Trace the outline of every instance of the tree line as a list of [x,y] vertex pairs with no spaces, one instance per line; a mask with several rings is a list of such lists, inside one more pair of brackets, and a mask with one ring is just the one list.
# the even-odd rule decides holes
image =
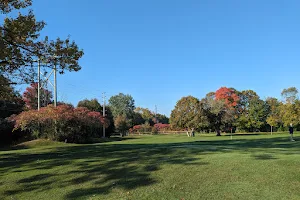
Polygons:
[[129,132],[134,133],[157,133],[160,131],[170,131],[189,130],[194,129],[201,132],[216,132],[218,136],[223,132],[252,132],[261,131],[266,132],[273,131],[285,131],[291,123],[295,128],[300,128],[300,101],[298,98],[298,90],[294,87],[284,89],[281,94],[282,100],[271,97],[262,100],[255,91],[251,90],[239,91],[233,88],[222,87],[215,92],[208,93],[205,97],[200,100],[192,96],[182,97],[177,103],[171,114],[170,119],[165,115],[153,112],[147,108],[136,107],[132,95],[120,93],[111,97],[105,109],[105,116],[103,116],[103,108],[97,99],[86,99],[79,101],[76,107],[71,104],[63,102],[58,102],[58,108],[53,107],[52,92],[42,87],[41,92],[42,107],[41,112],[37,112],[37,84],[33,83],[28,87],[22,95],[13,88],[8,79],[0,74],[0,124],[1,136],[7,136],[20,138],[32,136],[50,138],[61,141],[66,140],[77,142],[85,142],[94,137],[103,137],[102,127],[105,126],[106,130],[106,136],[117,133],[123,136]]
[[40,89],[41,101],[41,108],[38,112],[37,105],[38,87],[36,83],[32,83],[26,89],[22,95],[9,84],[9,80],[0,74],[0,108],[1,112],[0,119],[0,135],[1,141],[14,141],[20,139],[46,138],[54,140],[81,143],[90,141],[94,138],[98,138],[103,137],[103,125],[106,131],[105,137],[110,137],[112,133],[117,133],[123,136],[127,134],[130,129],[132,132],[156,132],[161,129],[167,129],[164,124],[168,124],[169,120],[164,114],[151,112],[148,108],[136,107],[134,99],[131,95],[120,93],[111,97],[105,107],[105,117],[103,114],[103,107],[97,99],[86,99],[79,101],[76,107],[69,103],[63,102],[58,102],[56,107],[53,106],[53,97],[52,92],[44,88]]
[[222,87],[215,92],[208,93],[205,97],[200,100],[198,98],[191,96],[184,97],[179,100],[171,113],[170,120],[171,127],[174,129],[189,129],[193,128],[199,131],[208,132],[216,132],[218,136],[223,132],[233,132],[237,131],[242,132],[252,132],[261,131],[265,132],[274,131],[285,131],[290,124],[297,128],[300,128],[300,102],[298,98],[298,90],[294,86],[283,90],[281,94],[283,100],[279,100],[273,97],[269,97],[264,100],[259,97],[255,91],[249,90],[239,91],[233,88]]

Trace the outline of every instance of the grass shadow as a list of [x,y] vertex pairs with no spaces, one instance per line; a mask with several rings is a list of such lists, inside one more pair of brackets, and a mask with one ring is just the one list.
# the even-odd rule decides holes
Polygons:
[[30,176],[32,177],[22,179],[17,182],[19,183],[30,183],[43,180],[48,178],[54,175],[50,174],[37,174],[39,175]]
[[[299,148],[299,142],[290,142],[288,138],[278,137],[273,138],[243,139],[230,140],[226,139],[203,141],[195,141],[176,143],[148,144],[129,144],[121,143],[111,144],[107,143],[96,145],[79,145],[54,147],[45,151],[22,151],[9,154],[0,154],[0,166],[1,164],[0,176],[18,171],[22,172],[52,170],[57,171],[57,174],[53,173],[47,173],[31,175],[22,179],[17,182],[19,188],[14,190],[6,190],[5,194],[10,195],[20,195],[25,191],[31,190],[33,192],[41,191],[39,184],[47,189],[54,180],[61,180],[61,176],[72,178],[60,182],[57,181],[54,187],[61,188],[76,184],[90,184],[88,188],[78,188],[71,191],[65,196],[65,199],[83,198],[84,199],[94,195],[107,194],[111,192],[115,188],[122,188],[126,190],[130,190],[158,183],[159,182],[150,175],[155,171],[159,171],[162,164],[189,166],[209,165],[210,163],[201,161],[198,155],[204,156],[213,153],[238,151],[251,154],[254,159],[261,160],[270,160],[277,159],[272,154],[274,148],[279,149],[278,152],[283,154],[300,153],[294,149]],[[120,141],[133,138],[114,138],[114,141]],[[61,172],[57,169],[62,166],[68,170]],[[264,154],[261,154],[261,148],[265,149]],[[296,141],[300,139],[296,137]]]
[[111,142],[122,141],[134,139],[138,139],[139,138],[129,137],[124,137],[116,136],[112,136],[108,138],[94,138],[90,141],[89,141],[85,144],[90,144],[103,143],[107,143]]
[[262,154],[258,155],[253,155],[254,158],[258,160],[269,160],[278,159],[273,156],[274,155],[268,154]]

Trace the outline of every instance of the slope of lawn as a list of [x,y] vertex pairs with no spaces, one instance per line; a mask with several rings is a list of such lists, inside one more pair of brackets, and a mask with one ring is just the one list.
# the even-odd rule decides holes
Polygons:
[[300,199],[300,137],[296,133],[295,142],[289,142],[287,133],[274,135],[244,135],[234,136],[232,141],[229,136],[218,137],[214,136],[198,136],[191,138],[181,135],[136,136],[121,138],[112,138],[111,141],[95,144],[81,145],[58,143],[46,141],[36,141],[27,143],[22,146],[17,146],[15,150],[3,149],[0,153],[0,199],[129,199],[179,199],[271,199]]

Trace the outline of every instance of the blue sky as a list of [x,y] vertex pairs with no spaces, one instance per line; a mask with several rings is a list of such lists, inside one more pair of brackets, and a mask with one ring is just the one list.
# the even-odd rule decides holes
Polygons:
[[84,49],[85,55],[81,61],[82,71],[75,73],[69,73],[59,76],[58,87],[59,100],[71,102],[76,105],[79,100],[86,98],[101,98],[101,92],[105,91],[108,97],[120,92],[132,95],[136,102],[136,106],[148,107],[152,111],[157,104],[159,112],[169,115],[178,100],[183,96],[192,95],[199,98],[204,97],[206,93],[217,90],[221,86],[233,87],[239,90],[253,89],[263,98],[270,96],[279,97],[282,89],[292,86],[300,87],[299,79],[300,75],[300,1],[254,0],[142,0],[91,0],[87,1],[75,0],[47,0],[39,1],[35,0],[32,8],[37,18],[47,21],[47,26],[42,33],[54,39],[58,36],[63,38],[69,35]]

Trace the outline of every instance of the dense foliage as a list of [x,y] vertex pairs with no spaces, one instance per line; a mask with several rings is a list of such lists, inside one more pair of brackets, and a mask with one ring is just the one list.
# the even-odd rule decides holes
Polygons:
[[102,107],[98,101],[97,99],[93,99],[89,100],[88,99],[84,99],[84,100],[79,101],[77,105],[77,107],[84,107],[92,111],[101,112],[102,112]]
[[[100,112],[103,117],[103,108],[97,99],[96,100],[95,98],[90,100],[86,99],[82,100],[78,102],[77,107],[84,107],[92,111]],[[113,116],[111,110],[109,106],[105,106],[105,120],[107,120],[109,125],[106,127],[106,131],[105,133],[106,137],[109,137],[114,131],[115,130]],[[103,134],[103,130],[101,130],[102,135]]]
[[[38,105],[38,83],[32,83],[29,88],[28,86],[23,94],[23,99],[28,109],[37,109]],[[46,89],[42,88],[40,90],[40,106],[43,107],[44,107],[52,103],[52,96],[53,98],[52,92]]]
[[133,118],[134,125],[138,125],[146,123],[148,123],[152,126],[159,123],[168,124],[169,122],[169,118],[164,115],[159,113],[155,113],[151,111],[147,108],[137,107],[134,111],[134,120]]
[[284,89],[281,94],[283,99],[281,102],[275,98],[268,98],[264,101],[252,90],[237,91],[237,89],[222,87],[215,92],[208,93],[205,98],[201,99],[200,102],[197,98],[190,96],[181,98],[177,103],[171,114],[170,122],[173,129],[189,129],[194,128],[199,131],[214,132],[220,135],[222,131],[227,132],[236,132],[234,131],[245,132],[268,131],[285,130],[291,124],[297,128],[300,124],[300,102],[298,98],[298,90],[294,87]]
[[226,106],[231,107],[237,106],[239,99],[239,97],[235,90],[231,88],[222,87],[216,91],[215,94],[215,99],[218,100],[224,100],[226,105]]
[[[81,69],[78,61],[83,55],[83,51],[79,48],[75,42],[70,40],[70,38],[63,39],[59,38],[52,40],[50,40],[47,35],[44,39],[40,35],[40,33],[44,28],[46,24],[44,21],[37,21],[33,11],[29,8],[32,4],[32,0],[0,0],[0,14],[2,14],[4,19],[0,24],[0,72],[15,81],[22,82],[33,82],[36,72],[34,64],[35,60],[39,59],[43,62],[48,64],[48,67],[56,65],[60,73],[64,73],[64,71],[77,71]],[[10,17],[9,13],[19,11],[20,9],[24,9],[15,17]]]
[[183,128],[181,129],[189,128],[187,129],[194,128],[200,128],[206,121],[206,117],[205,117],[203,112],[203,108],[200,103],[200,102],[197,98],[190,96],[186,97],[184,97],[179,100],[171,114],[170,121],[171,124],[173,128]]
[[[179,100],[171,113],[170,124],[168,124],[169,120],[166,116],[152,111],[147,108],[135,107],[134,100],[131,95],[120,94],[113,96],[109,99],[109,103],[105,108],[107,114],[103,118],[103,108],[97,99],[85,99],[79,102],[76,108],[71,105],[62,103],[56,108],[51,105],[44,107],[39,111],[33,110],[24,111],[24,103],[20,95],[8,84],[9,80],[0,75],[0,98],[1,96],[0,104],[1,114],[0,129],[3,130],[3,124],[7,133],[13,128],[13,123],[15,123],[15,130],[25,131],[35,137],[40,138],[46,138],[54,140],[80,143],[88,141],[95,137],[103,137],[103,125],[107,128],[106,137],[108,137],[113,133],[118,133],[123,136],[129,133],[148,134],[166,133],[172,131],[190,131],[193,129],[197,131],[216,132],[218,136],[223,132],[247,132],[287,130],[287,127],[292,124],[296,129],[300,127],[300,101],[298,98],[296,88],[289,88],[282,91],[282,102],[275,98],[261,99],[254,91],[250,90],[238,91],[233,88],[229,88],[223,87],[215,92],[209,92],[205,97],[200,100],[198,98],[191,96],[184,97]],[[36,89],[34,84],[27,89],[23,96],[28,108],[35,108],[36,100]],[[28,95],[31,99],[31,106],[28,106],[28,100],[24,97]],[[9,118],[11,121],[6,120],[13,114],[18,114]]]
[[14,114],[18,114],[22,111],[24,107],[24,103],[22,99],[20,94],[9,84],[10,81],[6,78],[4,76],[0,75],[0,143],[12,143],[12,141],[17,140],[23,136],[25,137],[27,133],[22,133],[19,131],[12,134],[12,132],[14,124],[7,119],[9,117]]
[[28,130],[32,131],[35,135],[37,137],[47,138],[52,140],[74,142],[80,143],[81,142],[85,142],[94,137],[99,137],[98,132],[102,127],[103,125],[108,126],[108,124],[99,112],[91,111],[84,107],[74,108],[70,106],[66,105],[57,106],[56,108],[51,105],[48,106],[43,108],[42,107],[40,111],[34,110],[25,111],[18,115],[11,118],[15,121],[15,129]]
[[131,125],[130,124],[130,120],[129,122],[125,115],[119,115],[115,117],[114,118],[114,124],[117,132],[118,132],[123,136],[125,136],[127,131],[128,131]]

